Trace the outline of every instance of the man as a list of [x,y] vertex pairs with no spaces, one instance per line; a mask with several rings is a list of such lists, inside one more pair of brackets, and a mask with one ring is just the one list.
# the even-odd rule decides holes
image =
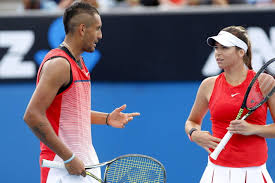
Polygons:
[[[37,86],[35,90],[24,115],[24,119],[29,126],[41,142],[41,151],[40,160],[45,159],[57,161],[64,161],[67,171],[57,169],[41,168],[41,183],[46,183],[64,182],[68,183],[81,182],[87,182],[90,177],[83,178],[86,176],[84,164],[98,164],[98,159],[92,144],[91,135],[91,124],[106,124],[118,128],[122,128],[136,116],[141,115],[138,113],[122,113],[126,105],[119,107],[109,114],[93,111],[91,109],[90,76],[81,56],[84,51],[89,52],[95,51],[96,44],[102,37],[101,27],[102,25],[100,16],[97,10],[93,7],[86,3],[78,2],[66,8],[63,19],[66,35],[64,41],[59,48],[51,50],[45,57],[39,69],[37,76]],[[100,169],[95,169],[92,173],[100,177]]]

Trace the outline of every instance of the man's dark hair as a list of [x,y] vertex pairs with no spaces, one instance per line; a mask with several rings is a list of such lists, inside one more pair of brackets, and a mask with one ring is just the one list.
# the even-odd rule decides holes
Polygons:
[[69,7],[65,10],[63,18],[63,22],[65,30],[66,35],[67,34],[74,31],[73,29],[75,25],[72,22],[71,24],[71,19],[75,16],[81,14],[88,14],[92,16],[94,16],[96,14],[100,15],[99,14],[98,10],[94,7],[87,3],[81,2],[75,2]]

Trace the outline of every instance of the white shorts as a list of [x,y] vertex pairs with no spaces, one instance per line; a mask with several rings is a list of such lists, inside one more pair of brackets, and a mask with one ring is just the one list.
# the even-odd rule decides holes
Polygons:
[[[51,168],[48,175],[46,183],[98,183],[98,181],[93,178],[92,177],[87,175],[86,177],[74,175],[70,175],[67,171],[68,170],[64,169]],[[90,172],[97,176],[98,178],[102,178],[100,176],[100,168],[96,168],[91,171],[88,172]]]
[[234,168],[229,167],[225,167],[213,164],[210,160],[208,160],[208,164],[204,172],[200,181],[200,183],[265,183],[264,179],[265,177],[266,182],[269,183],[273,183],[273,182],[266,168],[266,164],[260,166],[254,167]]

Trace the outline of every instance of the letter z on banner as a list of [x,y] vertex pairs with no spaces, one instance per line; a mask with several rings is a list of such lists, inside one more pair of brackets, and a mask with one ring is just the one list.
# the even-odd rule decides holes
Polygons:
[[24,60],[25,55],[27,54],[33,45],[35,36],[34,37],[34,32],[30,30],[22,30],[20,31],[0,31],[0,49],[4,48],[8,49],[6,53],[1,57],[0,58],[0,79],[30,79],[35,77],[36,71],[36,66],[34,62],[30,61]]

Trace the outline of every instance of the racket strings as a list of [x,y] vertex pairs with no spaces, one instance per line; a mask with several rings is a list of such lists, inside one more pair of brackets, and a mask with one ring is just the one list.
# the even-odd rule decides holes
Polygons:
[[253,85],[254,86],[252,86],[250,91],[246,102],[246,106],[250,109],[258,105],[264,98],[263,94],[262,93],[260,87],[258,79]]
[[142,157],[127,157],[118,160],[111,164],[107,169],[106,174],[106,179],[105,177],[106,182],[111,183],[151,183],[164,182],[165,174],[164,176],[164,171],[160,164],[150,159]]

